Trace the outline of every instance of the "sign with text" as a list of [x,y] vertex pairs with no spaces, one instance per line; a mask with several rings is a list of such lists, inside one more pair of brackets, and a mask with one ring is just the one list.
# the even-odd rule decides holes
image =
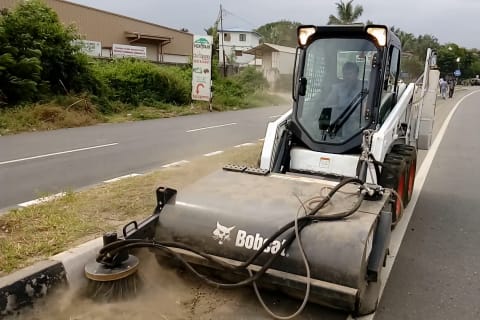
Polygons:
[[197,100],[210,101],[211,93],[211,63],[213,39],[211,36],[202,36],[194,35],[193,41],[192,72],[192,99]]
[[101,42],[96,41],[84,40],[74,40],[73,43],[78,46],[80,47],[80,51],[90,56],[97,56],[95,57],[101,56]]
[[131,57],[142,58],[146,58],[146,52],[147,48],[146,47],[138,46],[134,46],[118,44],[113,44],[112,47],[112,53],[113,57]]

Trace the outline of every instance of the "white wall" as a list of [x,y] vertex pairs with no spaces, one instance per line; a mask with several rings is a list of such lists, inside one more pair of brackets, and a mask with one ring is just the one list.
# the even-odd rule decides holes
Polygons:
[[278,63],[278,67],[280,74],[292,74],[293,72],[294,63],[295,59],[295,53],[279,52]]
[[[243,31],[229,31],[225,30],[224,32],[219,32],[219,62],[223,64],[222,43],[222,36],[224,36],[223,47],[225,51],[225,55],[227,58],[227,63],[232,55],[234,59],[234,63],[239,64],[247,64],[254,59],[254,55],[246,54],[242,53],[242,56],[235,56],[235,51],[237,50],[242,51],[258,46],[260,38],[257,34],[251,32]],[[246,34],[245,41],[240,41],[240,34]],[[230,34],[230,39],[225,39],[225,34]]]
[[167,54],[163,54],[163,62],[168,63],[176,63],[185,64],[189,62],[189,56],[175,55]]

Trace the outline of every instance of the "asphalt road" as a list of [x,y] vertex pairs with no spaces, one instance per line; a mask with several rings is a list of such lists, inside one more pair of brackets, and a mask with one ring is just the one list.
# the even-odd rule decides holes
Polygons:
[[290,105],[216,113],[208,113],[197,115],[119,124],[110,124],[45,132],[29,133],[0,137],[0,210],[15,206],[20,203],[35,199],[49,193],[56,193],[67,190],[73,190],[121,176],[134,173],[141,174],[170,163],[235,146],[239,144],[256,141],[264,136],[267,123],[290,108]]
[[451,120],[432,163],[416,205],[383,295],[374,320],[407,319],[456,319],[469,320],[480,319],[480,249],[480,206],[479,189],[480,173],[477,169],[480,158],[480,128],[477,123],[480,118],[480,91],[465,98],[460,104]]

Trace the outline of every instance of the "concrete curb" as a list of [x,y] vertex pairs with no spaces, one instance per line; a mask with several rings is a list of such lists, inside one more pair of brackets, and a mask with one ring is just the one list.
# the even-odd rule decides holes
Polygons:
[[87,283],[84,274],[84,267],[87,262],[95,258],[96,254],[103,244],[103,238],[98,238],[63,252],[43,261],[38,262],[33,265],[17,271],[13,273],[0,278],[0,319],[6,316],[18,314],[24,307],[32,307],[36,301],[47,296],[58,288],[67,286],[71,289],[76,290],[82,287]]

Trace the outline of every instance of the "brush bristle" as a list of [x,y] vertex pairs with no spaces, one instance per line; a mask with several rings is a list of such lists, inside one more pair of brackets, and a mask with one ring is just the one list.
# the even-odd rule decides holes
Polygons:
[[135,273],[127,277],[118,280],[108,281],[102,281],[88,280],[88,284],[86,290],[86,296],[96,301],[103,302],[111,302],[130,299],[136,297],[139,291],[142,284],[141,278],[138,272]]

